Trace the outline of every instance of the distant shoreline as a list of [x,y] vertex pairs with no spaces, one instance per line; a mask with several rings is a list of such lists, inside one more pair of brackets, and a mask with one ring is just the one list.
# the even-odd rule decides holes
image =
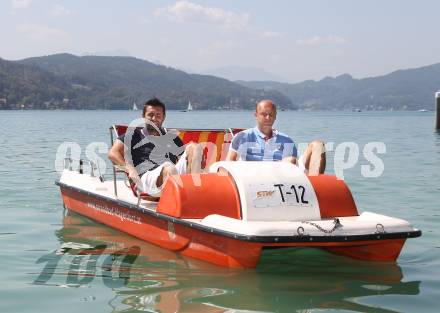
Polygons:
[[[338,112],[344,112],[355,113],[359,114],[369,112],[414,112],[422,114],[425,113],[435,113],[435,110],[427,110],[423,111],[417,110],[370,110],[355,111],[351,110],[325,110],[319,109],[313,110],[291,109],[282,109],[284,110],[279,110],[279,114],[283,114],[281,112]],[[40,108],[34,109],[5,109],[1,108],[0,112],[5,111],[18,111],[46,111],[50,112],[63,111],[110,111],[133,112],[137,112],[141,114],[142,110],[135,111],[131,110],[117,109],[98,109],[94,108],[82,109],[44,109]],[[167,112],[177,112],[190,114],[200,112],[215,112],[219,111],[228,112],[254,111],[253,107],[252,109],[206,109],[196,110],[189,112],[179,109],[167,109]]]

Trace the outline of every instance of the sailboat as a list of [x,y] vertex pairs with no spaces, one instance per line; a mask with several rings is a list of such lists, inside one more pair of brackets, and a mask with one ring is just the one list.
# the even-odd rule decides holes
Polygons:
[[193,109],[191,102],[189,100],[188,105],[186,110],[182,110],[181,112],[183,112],[192,111]]
[[132,110],[135,111],[139,110],[138,109],[138,108],[135,101],[134,100]]

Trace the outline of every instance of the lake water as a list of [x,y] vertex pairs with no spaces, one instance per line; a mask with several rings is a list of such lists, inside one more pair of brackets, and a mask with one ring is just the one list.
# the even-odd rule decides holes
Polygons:
[[[56,169],[58,148],[67,142],[76,143],[83,157],[88,149],[95,150],[103,159],[105,147],[109,144],[108,127],[114,123],[130,123],[140,112],[105,111],[0,111],[0,279],[0,312],[288,312],[344,311],[349,312],[437,312],[440,302],[440,135],[434,131],[434,113],[413,112],[279,112],[276,127],[300,142],[307,142],[317,138],[333,143],[333,151],[344,151],[343,147],[351,147],[354,164],[347,167],[348,157],[329,151],[328,156],[328,173],[342,173],[353,194],[360,211],[371,211],[406,219],[423,231],[422,237],[408,240],[396,263],[381,263],[358,261],[312,249],[292,249],[282,252],[275,250],[265,251],[256,269],[236,270],[224,269],[153,246],[77,215],[64,211],[58,187],[53,183],[59,177]],[[196,128],[250,127],[254,125],[253,112],[168,112],[166,126]],[[375,169],[365,147],[370,142],[384,143],[375,153],[382,163],[375,163],[377,170],[383,164],[383,173],[377,177],[364,177],[362,170]],[[387,153],[378,153],[384,146]]]

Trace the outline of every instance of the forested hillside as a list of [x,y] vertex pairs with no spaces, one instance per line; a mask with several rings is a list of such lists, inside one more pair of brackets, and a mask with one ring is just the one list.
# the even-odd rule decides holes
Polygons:
[[0,60],[0,99],[4,100],[0,104],[1,108],[32,108],[36,109],[57,108],[84,109],[128,109],[135,100],[139,104],[152,97],[158,97],[165,102],[170,109],[184,109],[190,100],[195,109],[246,109],[253,108],[256,101],[262,98],[270,98],[275,100],[281,107],[295,109],[289,98],[277,91],[272,90],[266,91],[246,87],[228,80],[206,75],[189,74],[172,68],[154,64],[150,62],[130,57],[77,56],[66,54],[59,54],[50,56],[31,58],[15,62]]

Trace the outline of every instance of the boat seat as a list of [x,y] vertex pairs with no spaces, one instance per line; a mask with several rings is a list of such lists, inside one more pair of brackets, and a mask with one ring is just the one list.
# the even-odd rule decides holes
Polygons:
[[216,214],[236,219],[241,219],[240,204],[240,198],[232,178],[228,175],[223,175],[220,173],[205,173],[198,176],[199,184],[195,183],[193,175],[187,174],[173,176],[169,178],[162,192],[163,196],[157,207],[156,212],[175,217],[185,219],[202,219],[209,215]]
[[[202,144],[203,146],[202,164],[201,165],[202,169],[208,168],[211,164],[225,159],[232,139],[235,134],[243,130],[239,128],[201,130],[199,129],[184,129],[170,128],[165,131],[175,131],[185,145],[191,142]],[[127,131],[128,125],[121,125],[117,124],[110,128],[112,143],[113,145],[114,135],[118,137],[124,134]],[[135,197],[150,201],[158,201],[159,197],[153,197],[145,193],[138,194],[137,188],[133,182],[130,182],[130,187]],[[124,172],[114,167],[115,175],[117,173]]]

